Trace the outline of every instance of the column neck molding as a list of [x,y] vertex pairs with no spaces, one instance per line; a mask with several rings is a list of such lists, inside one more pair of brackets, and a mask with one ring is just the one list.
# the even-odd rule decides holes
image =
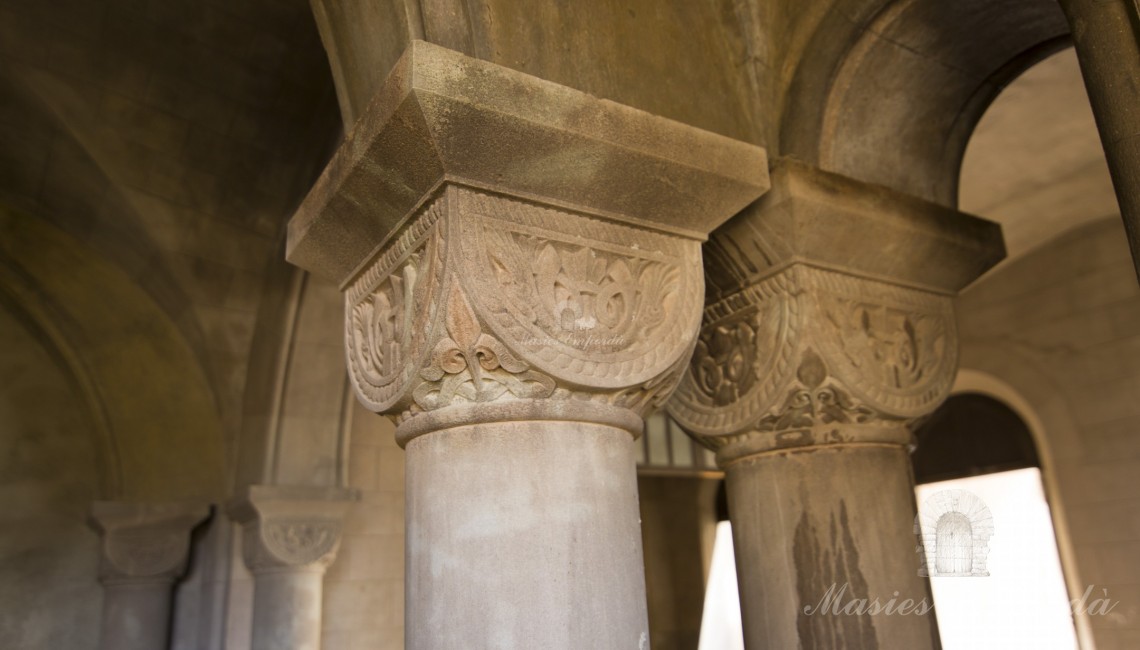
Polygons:
[[89,524],[100,534],[102,551],[98,578],[105,585],[158,584],[171,584],[184,573],[189,557],[191,531],[210,516],[210,507],[204,504],[176,502],[161,503],[95,502],[89,517]]
[[280,571],[323,571],[335,560],[342,534],[343,525],[351,504],[360,497],[355,490],[339,488],[255,485],[248,488],[228,505],[229,516],[243,526],[243,554],[246,565],[255,575]]

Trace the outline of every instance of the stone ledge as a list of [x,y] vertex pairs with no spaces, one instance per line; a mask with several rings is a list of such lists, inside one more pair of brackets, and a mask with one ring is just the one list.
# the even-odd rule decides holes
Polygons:
[[578,209],[613,219],[700,239],[761,195],[769,187],[764,149],[653,115],[417,40],[409,47],[289,224],[287,259],[304,269],[344,283],[439,184],[450,181]]
[[822,268],[954,296],[1006,256],[999,224],[880,186],[869,184],[788,160],[778,160],[772,170],[772,191],[714,233],[704,248],[709,302],[715,301],[774,274],[792,263],[805,263]]

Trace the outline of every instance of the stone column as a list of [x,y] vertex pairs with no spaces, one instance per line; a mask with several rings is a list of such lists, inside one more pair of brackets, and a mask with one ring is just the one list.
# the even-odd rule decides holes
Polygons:
[[648,638],[633,447],[645,414],[667,397],[685,368],[698,332],[703,291],[699,244],[709,231],[759,196],[768,184],[763,150],[417,41],[410,47],[290,224],[289,260],[341,283],[346,295],[346,351],[351,380],[360,400],[371,410],[396,416],[398,441],[407,451],[406,647],[416,650],[507,648],[647,648]]
[[101,534],[102,553],[99,578],[104,587],[104,601],[100,647],[106,650],[163,650],[169,646],[173,586],[185,571],[189,556],[191,531],[209,516],[210,508],[203,504],[95,502],[90,517],[90,525]]
[[1060,0],[1072,29],[1075,48],[1108,162],[1116,194],[1128,235],[1134,263],[1140,276],[1140,2],[1136,0]]
[[[690,369],[669,405],[670,414],[696,439],[715,450],[726,476],[737,561],[746,645],[751,649],[929,649],[939,647],[934,615],[916,613],[916,603],[930,603],[928,582],[918,574],[920,559],[915,551],[913,477],[910,465],[911,425],[934,409],[949,392],[956,372],[956,338],[951,296],[1004,255],[997,225],[886,190],[786,162],[773,170],[773,190],[754,207],[716,232],[705,247],[709,290],[702,331]],[[873,613],[876,598],[884,611]]]
[[251,485],[229,508],[230,516],[243,525],[242,547],[245,563],[254,576],[254,596],[251,646],[253,650],[320,650],[321,644],[323,579],[326,569],[334,560],[341,538],[343,521],[351,504],[358,497],[353,490],[338,488]]

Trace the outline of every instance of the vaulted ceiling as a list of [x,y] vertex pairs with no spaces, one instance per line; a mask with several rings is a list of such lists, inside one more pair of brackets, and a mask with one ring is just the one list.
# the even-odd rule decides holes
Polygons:
[[959,208],[1002,223],[1010,260],[1049,241],[1064,232],[1096,220],[1120,215],[1106,163],[1074,51],[1068,48],[1035,65],[1006,87],[986,112],[970,140],[962,168],[960,183]]

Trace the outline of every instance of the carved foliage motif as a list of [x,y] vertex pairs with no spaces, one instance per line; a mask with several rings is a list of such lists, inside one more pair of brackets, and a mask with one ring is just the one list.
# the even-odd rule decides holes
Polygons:
[[366,405],[376,411],[399,411],[402,418],[456,404],[515,399],[596,399],[636,409],[647,409],[676,383],[694,342],[703,290],[697,241],[452,185],[422,209],[346,290],[346,348],[353,384]]
[[506,344],[523,352],[536,368],[567,381],[614,387],[644,383],[669,370],[692,342],[692,334],[697,325],[703,287],[699,273],[699,244],[695,241],[463,189],[458,200],[468,218],[463,221],[464,264],[468,276],[477,288],[476,299],[488,315],[488,323]]
[[317,564],[326,565],[332,562],[339,543],[341,533],[339,521],[303,520],[270,520],[247,525],[244,546],[247,564],[253,571],[284,568],[294,568]]
[[865,423],[877,420],[901,421],[921,416],[936,407],[950,389],[957,361],[950,298],[811,267],[794,266],[707,308],[706,321],[689,374],[668,408],[682,425],[698,435],[727,435],[749,431],[779,431],[840,423]]
[[655,260],[621,256],[580,245],[571,245],[531,235],[498,231],[486,233],[493,244],[488,252],[499,284],[511,294],[524,320],[533,324],[562,344],[583,351],[594,345],[602,354],[626,348],[642,336],[649,336],[664,323],[665,312],[677,289],[678,268]]
[[684,425],[698,431],[733,431],[748,427],[780,398],[784,379],[792,374],[797,342],[803,325],[803,302],[793,274],[776,275],[705,308],[705,321],[689,369],[669,407],[674,417]]
[[181,572],[188,557],[189,545],[189,535],[186,530],[161,527],[141,527],[118,530],[104,535],[104,560],[101,571],[104,580],[127,579],[163,578],[173,579]]
[[758,340],[763,343],[779,338],[780,331],[786,324],[781,321],[785,314],[779,301],[772,300],[747,308],[740,318],[712,325],[703,329],[693,357],[692,370],[697,389],[717,405],[732,404],[751,392],[774,354],[775,350],[758,348]]
[[403,232],[369,269],[352,283],[346,293],[346,356],[354,385],[365,404],[380,411],[396,401],[412,376],[413,360],[408,357],[424,347],[427,326],[434,313],[430,297],[433,287],[439,284],[442,240],[439,229],[444,206],[442,199],[436,199]]
[[956,369],[957,355],[955,324],[949,297],[821,271],[813,277],[818,329],[818,344],[834,375],[866,400],[886,412],[905,417],[918,417],[932,410],[950,390]]
[[547,397],[553,393],[555,385],[551,377],[529,370],[528,364],[518,359],[496,338],[483,332],[475,314],[459,287],[458,279],[452,279],[445,320],[447,335],[435,345],[429,364],[419,372],[425,382],[418,385],[414,392],[415,403],[422,409],[431,410],[448,405],[458,400],[470,402],[484,402],[496,399],[508,392],[518,398]]

